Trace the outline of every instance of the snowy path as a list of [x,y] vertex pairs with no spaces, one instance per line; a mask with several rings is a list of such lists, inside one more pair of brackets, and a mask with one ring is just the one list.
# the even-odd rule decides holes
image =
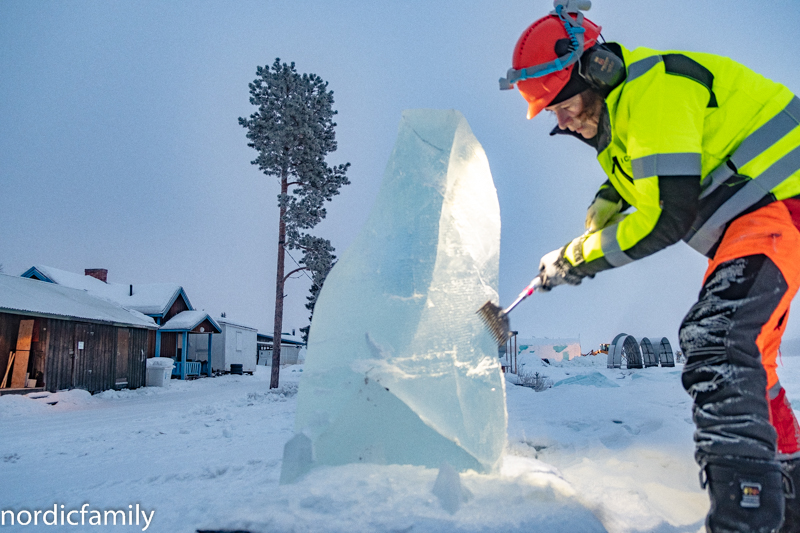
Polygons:
[[[45,509],[64,504],[67,511],[88,502],[92,509],[128,509],[128,505],[156,512],[148,532],[192,532],[199,528],[248,528],[254,532],[483,531],[607,531],[617,533],[642,531],[695,533],[701,529],[708,502],[700,488],[694,463],[689,399],[680,387],[679,369],[607,370],[599,358],[594,366],[566,365],[539,369],[555,381],[582,378],[539,393],[508,383],[509,445],[502,476],[461,475],[471,497],[455,515],[445,512],[431,491],[437,471],[418,467],[362,465],[317,469],[293,486],[277,486],[283,444],[292,434],[296,387],[301,367],[287,367],[282,374],[282,390],[270,392],[265,368],[253,376],[228,376],[185,383],[173,381],[168,388],[105,393],[92,397],[80,390],[57,394],[58,405],[48,406],[42,400],[5,396],[0,399],[0,510]],[[800,369],[799,358],[785,358],[780,374],[790,394],[800,395],[800,380],[790,371]],[[6,526],[2,531],[107,531],[104,527]],[[144,524],[119,527],[123,531],[142,531]]]
[[[194,525],[212,516],[225,516],[240,503],[243,507],[259,507],[277,482],[283,443],[292,434],[293,396],[268,391],[268,374],[252,376],[231,376],[185,383],[172,381],[169,388],[105,393],[92,397],[79,390],[56,395],[60,402],[54,406],[18,397],[3,397],[0,406],[0,478],[5,480],[0,489],[1,509],[48,509],[55,503],[78,509],[86,501],[94,508],[127,509],[129,504],[157,510],[151,531],[194,531]],[[297,385],[290,372],[284,378],[284,388],[294,392]]]

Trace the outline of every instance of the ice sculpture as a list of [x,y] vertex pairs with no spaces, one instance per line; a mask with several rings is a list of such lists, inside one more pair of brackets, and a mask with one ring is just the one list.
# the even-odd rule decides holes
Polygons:
[[[435,468],[446,462],[458,471],[472,469],[481,472],[495,471],[505,444],[507,419],[504,384],[494,342],[475,312],[487,299],[497,300],[500,233],[499,205],[486,156],[460,111],[410,110],[403,113],[396,142],[377,199],[364,228],[327,277],[316,305],[298,397],[295,430],[311,438],[314,464],[335,465],[360,462],[420,465]],[[287,450],[283,470],[303,472],[302,465],[294,465]]]

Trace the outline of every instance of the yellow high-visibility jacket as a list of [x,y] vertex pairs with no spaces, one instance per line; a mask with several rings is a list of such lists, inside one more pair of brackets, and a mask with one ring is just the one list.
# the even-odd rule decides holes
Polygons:
[[564,256],[577,271],[587,275],[639,259],[681,239],[711,258],[729,222],[770,202],[800,196],[800,101],[789,89],[726,57],[704,53],[660,51],[640,47],[631,51],[610,42],[621,55],[626,67],[626,79],[605,97],[606,108],[595,140],[599,162],[609,178],[598,194],[617,196],[636,210],[620,221],[591,234],[576,238],[565,249]]

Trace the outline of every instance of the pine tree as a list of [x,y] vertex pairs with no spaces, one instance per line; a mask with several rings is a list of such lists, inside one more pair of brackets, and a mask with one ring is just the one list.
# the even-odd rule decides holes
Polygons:
[[[336,257],[333,253],[334,249],[327,240],[316,237],[307,236],[307,241],[303,243],[307,250],[301,263],[306,265],[312,274],[312,282],[305,306],[310,312],[309,321],[313,318],[314,309],[319,293],[328,274],[336,261]],[[300,329],[303,341],[307,343],[311,325],[309,325]]]
[[[277,59],[270,67],[257,67],[257,77],[249,86],[251,104],[258,108],[248,119],[239,117],[239,123],[247,129],[248,145],[259,153],[253,162],[265,175],[279,178],[281,189],[278,199],[279,226],[272,366],[270,388],[277,388],[279,383],[280,347],[283,316],[284,286],[289,277],[303,270],[309,270],[312,275],[312,296],[315,302],[319,289],[334,261],[333,248],[329,241],[306,233],[326,217],[325,203],[332,200],[342,186],[349,184],[346,174],[349,163],[331,167],[325,161],[326,154],[336,150],[333,93],[327,89],[328,83],[313,74],[298,74],[294,63],[286,64]],[[304,253],[297,269],[285,274],[285,256],[288,249],[298,249]]]

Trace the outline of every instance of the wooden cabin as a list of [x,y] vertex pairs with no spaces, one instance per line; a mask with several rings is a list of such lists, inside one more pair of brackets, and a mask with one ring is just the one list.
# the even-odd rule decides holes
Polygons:
[[[194,310],[182,286],[172,283],[127,284],[108,283],[108,270],[101,268],[85,269],[84,275],[74,273],[42,265],[33,265],[21,277],[39,280],[57,285],[83,290],[94,296],[113,301],[127,309],[137,311],[153,319],[158,328],[158,332],[149,342],[146,352],[146,357],[162,357],[171,358],[176,361],[176,373],[185,380],[188,368],[190,377],[200,376],[200,364],[186,358],[187,337],[191,334],[220,334],[220,328],[207,313]],[[212,342],[209,335],[208,346]],[[206,371],[211,376],[211,368]]]
[[155,343],[157,326],[152,318],[81,290],[35,280],[0,274],[0,372],[3,378],[0,394],[12,392],[31,392],[35,390],[55,391],[76,388],[96,392],[117,388],[136,388],[145,385],[146,359]]
[[[34,265],[22,274],[23,277],[49,282],[55,284],[84,290],[93,295],[114,301],[128,309],[132,309],[150,317],[160,326],[182,312],[194,310],[182,286],[172,283],[125,284],[107,282],[108,270],[103,268],[85,269],[83,275],[43,265]],[[165,332],[160,335],[159,354],[155,354],[156,348],[155,342],[149,348],[147,357],[159,356],[180,359],[180,335],[175,332]]]

